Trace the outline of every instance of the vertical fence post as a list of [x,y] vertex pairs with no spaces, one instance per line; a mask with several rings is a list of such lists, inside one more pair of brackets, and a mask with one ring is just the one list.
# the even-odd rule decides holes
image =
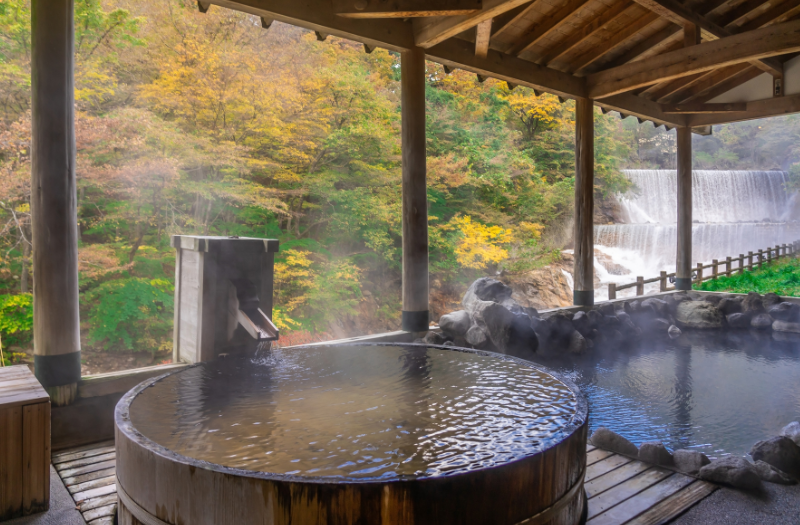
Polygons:
[[758,250],[757,259],[757,265],[760,269],[763,265],[763,250],[761,249]]
[[614,283],[609,283],[608,286],[608,296],[609,300],[617,299],[616,298],[616,284]]
[[644,277],[642,276],[637,276],[636,281],[636,296],[640,296],[644,294]]
[[732,259],[730,256],[726,257],[726,269],[725,274],[726,276],[730,276],[732,272]]
[[783,243],[785,244],[782,244],[783,257],[785,257],[788,255],[787,248],[787,244]]
[[745,257],[744,254],[739,254],[739,259],[738,257],[739,262],[738,267],[738,273],[741,274],[744,272],[745,261]]
[[752,251],[748,251],[748,267],[747,269],[751,271],[753,270],[753,263],[754,265],[753,257],[753,253]]
[[665,271],[661,271],[660,274],[660,291],[663,292],[667,291],[667,272]]
[[701,263],[697,263],[696,268],[697,277],[696,278],[696,283],[700,285],[703,281],[703,264]]
[[766,256],[767,264],[771,263],[772,259],[772,248],[768,248],[766,251]]
[[712,262],[712,279],[716,280],[718,277],[718,269],[719,263],[717,259],[713,259]]

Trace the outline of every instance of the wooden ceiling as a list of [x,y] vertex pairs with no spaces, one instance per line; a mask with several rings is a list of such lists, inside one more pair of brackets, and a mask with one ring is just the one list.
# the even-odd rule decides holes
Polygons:
[[[259,15],[266,26],[274,19],[314,30],[320,35],[332,34],[365,43],[368,49],[378,46],[400,51],[416,46],[426,49],[427,59],[455,68],[571,98],[590,98],[602,108],[653,121],[656,125],[702,127],[720,123],[800,112],[800,95],[785,95],[786,88],[800,94],[800,86],[784,86],[785,64],[800,52],[800,0],[638,0],[211,0],[215,4]],[[772,90],[758,100],[710,102],[763,74],[772,79]],[[201,1],[201,9],[207,8],[210,2]]]

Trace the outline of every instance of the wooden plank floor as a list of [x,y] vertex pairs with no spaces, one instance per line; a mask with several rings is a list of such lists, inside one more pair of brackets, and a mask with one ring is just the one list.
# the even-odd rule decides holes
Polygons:
[[56,453],[52,455],[52,463],[72,497],[88,525],[113,525],[117,507],[115,467],[115,450],[113,440]]
[[717,486],[688,476],[596,448],[590,445],[587,449],[587,467],[585,481],[585,489],[588,495],[588,525],[656,525],[665,524],[716,490]]
[[[716,485],[596,448],[589,445],[587,449],[587,467],[585,481],[585,489],[588,495],[588,525],[657,525],[666,523],[716,490]],[[52,462],[83,516],[89,525],[112,525],[117,507],[117,500],[115,480],[115,453],[112,441],[60,452],[52,456]]]

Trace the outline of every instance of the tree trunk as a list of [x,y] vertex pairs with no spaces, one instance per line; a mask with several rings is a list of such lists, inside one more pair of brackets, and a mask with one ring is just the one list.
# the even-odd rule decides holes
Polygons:
[[23,240],[23,250],[22,267],[20,279],[20,287],[21,293],[28,293],[29,289],[28,285],[29,273],[29,259],[31,252],[31,245],[27,242]]

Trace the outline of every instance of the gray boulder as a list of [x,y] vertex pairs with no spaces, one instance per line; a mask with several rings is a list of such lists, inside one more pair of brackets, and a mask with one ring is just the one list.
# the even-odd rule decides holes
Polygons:
[[469,315],[464,309],[441,316],[439,321],[439,325],[442,331],[456,337],[464,337],[471,325],[471,320]]
[[494,346],[502,353],[515,353],[527,351],[535,352],[538,348],[538,339],[527,314],[516,315],[500,304],[492,303],[483,310],[483,317],[486,327],[486,331]]
[[698,451],[682,449],[680,450],[676,450],[673,454],[673,459],[676,469],[681,472],[691,474],[697,474],[703,466],[710,464],[709,458],[704,454]]
[[737,488],[751,490],[761,488],[761,480],[754,466],[743,458],[734,456],[729,456],[713,461],[709,464],[702,467],[698,474],[699,478],[711,482],[724,484]]
[[550,327],[550,339],[555,342],[563,344],[567,344],[572,334],[575,330],[573,326],[572,321],[566,314],[559,312],[546,319]]
[[795,421],[790,423],[785,427],[781,431],[780,435],[787,437],[793,441],[796,445],[800,446],[800,422]]
[[750,325],[753,328],[760,330],[766,330],[772,328],[773,321],[771,317],[764,313],[755,315],[751,320]]
[[628,456],[634,457],[638,457],[638,448],[628,440],[605,427],[599,427],[592,435],[590,439],[592,444],[596,447],[607,451],[614,452]]
[[763,461],[759,460],[754,463],[754,466],[760,478],[764,481],[778,484],[791,485],[798,483],[795,479],[771,465]]
[[779,320],[775,320],[772,324],[772,330],[774,331],[783,332],[800,333],[800,323],[796,322],[791,322]]
[[668,329],[668,334],[671,339],[679,338],[682,334],[681,330],[676,326],[674,325],[670,325]]
[[474,347],[479,348],[485,348],[488,341],[488,338],[485,331],[476,325],[472,325],[467,332],[464,337],[467,343]]
[[552,331],[549,323],[545,320],[535,317],[531,319],[531,325],[540,340],[546,341],[550,339],[552,335]]
[[748,314],[740,313],[727,314],[726,319],[729,327],[738,329],[743,328],[750,328],[751,324],[751,318]]
[[781,297],[774,293],[770,292],[771,293],[764,294],[762,298],[762,302],[765,308],[768,310],[777,305],[781,303],[782,301]]
[[605,302],[607,303],[602,303],[595,308],[602,314],[608,316],[615,316],[616,312],[613,304]]
[[722,328],[723,315],[714,305],[704,301],[695,301],[689,302],[687,301],[682,303],[678,306],[676,319],[679,326],[700,329]]
[[723,312],[723,314],[727,316],[734,313],[740,313],[742,308],[741,301],[736,299],[728,298],[723,298],[717,305],[718,309]]
[[663,331],[668,330],[671,325],[670,321],[661,317],[653,319],[651,323],[651,327],[656,329],[659,331]]
[[661,442],[645,442],[639,448],[638,459],[644,462],[657,465],[668,466],[674,465],[673,455],[669,451]]
[[437,332],[429,331],[424,338],[424,342],[427,344],[443,345],[446,340],[444,336]]
[[718,305],[724,297],[721,295],[716,294],[712,293],[707,293],[702,296],[702,300],[703,300],[712,304],[716,306],[718,306]]
[[770,307],[768,313],[773,319],[793,323],[797,323],[800,318],[800,305],[787,302],[781,302]]
[[757,442],[750,450],[750,454],[754,460],[761,460],[792,476],[800,479],[800,447],[791,438],[784,436],[778,436],[770,439]]
[[572,319],[572,323],[574,327],[578,332],[585,337],[588,337],[592,330],[592,323],[589,317],[586,312],[580,311],[574,315]]
[[512,294],[512,289],[505,284],[495,279],[487,277],[483,277],[478,279],[471,284],[464,296],[462,303],[466,308],[467,304],[475,299],[485,301],[489,301],[499,303],[511,298]]
[[742,305],[741,305],[743,313],[749,313],[753,315],[759,314],[765,312],[762,299],[758,293],[754,292],[750,292],[742,301]]
[[652,308],[660,317],[666,317],[669,313],[669,307],[668,303],[663,300],[656,298],[650,298],[642,301],[642,307],[648,308]]
[[589,348],[587,341],[579,331],[575,330],[570,336],[569,345],[568,343],[567,351],[572,354],[582,354]]

